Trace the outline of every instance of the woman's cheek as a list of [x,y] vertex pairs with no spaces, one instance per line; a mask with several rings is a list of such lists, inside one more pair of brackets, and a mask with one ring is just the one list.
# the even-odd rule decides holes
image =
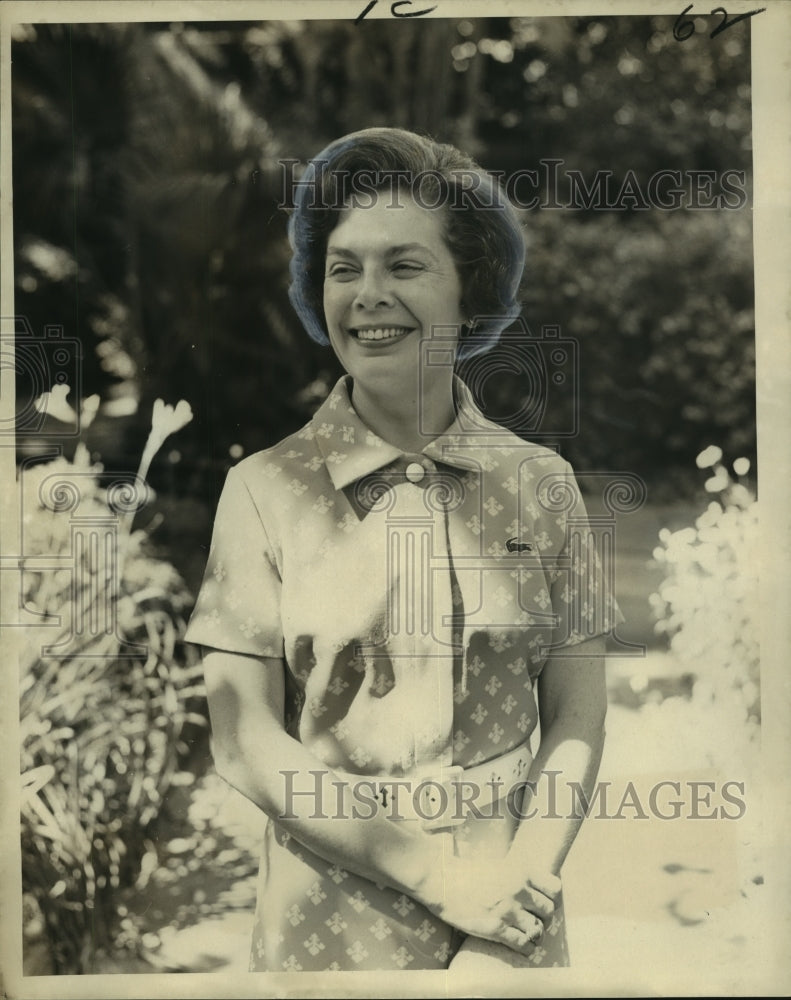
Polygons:
[[342,311],[347,307],[354,297],[354,293],[350,283],[341,284],[333,283],[325,283],[323,299],[326,323],[337,325]]

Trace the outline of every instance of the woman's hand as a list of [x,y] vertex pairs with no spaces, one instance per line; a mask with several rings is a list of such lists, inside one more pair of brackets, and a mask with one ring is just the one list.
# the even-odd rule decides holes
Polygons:
[[[350,786],[342,776],[284,730],[285,667],[282,661],[209,649],[204,656],[204,672],[214,740],[214,754],[217,773],[272,818],[297,841],[326,860],[373,881],[413,896],[415,887],[426,884],[446,863],[447,852],[438,838],[421,830],[419,823],[393,821],[383,809],[368,817],[355,815]],[[338,785],[349,792],[344,808],[338,808]],[[295,776],[301,776],[300,788],[295,791]]]
[[525,955],[544,932],[544,921],[551,917],[561,890],[561,880],[553,874],[517,870],[512,861],[493,860],[487,861],[453,858],[432,875],[420,895],[425,905],[440,918],[462,932],[502,944]]

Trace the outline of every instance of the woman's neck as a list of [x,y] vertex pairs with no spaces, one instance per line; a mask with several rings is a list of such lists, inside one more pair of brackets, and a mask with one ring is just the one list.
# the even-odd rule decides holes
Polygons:
[[382,439],[409,453],[420,453],[433,438],[445,431],[455,420],[452,374],[441,380],[426,379],[411,392],[398,391],[373,395],[357,382],[352,385],[351,400],[355,410],[362,421]]

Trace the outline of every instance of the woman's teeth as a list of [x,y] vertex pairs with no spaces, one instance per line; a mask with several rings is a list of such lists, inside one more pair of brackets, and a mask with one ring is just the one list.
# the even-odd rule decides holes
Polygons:
[[383,328],[360,329],[356,331],[358,339],[363,340],[383,340],[392,339],[408,332],[410,328],[396,327]]

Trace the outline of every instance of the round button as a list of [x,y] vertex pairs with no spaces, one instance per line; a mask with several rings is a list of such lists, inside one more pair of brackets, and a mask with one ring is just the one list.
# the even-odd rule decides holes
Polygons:
[[414,462],[406,466],[405,474],[407,479],[414,484],[421,482],[425,475],[425,469],[421,464]]

